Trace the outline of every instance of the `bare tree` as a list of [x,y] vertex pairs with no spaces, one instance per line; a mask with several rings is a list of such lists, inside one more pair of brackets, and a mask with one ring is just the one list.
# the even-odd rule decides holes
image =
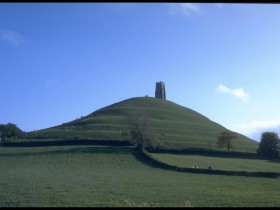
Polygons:
[[128,116],[128,121],[130,128],[130,134],[132,138],[132,142],[136,145],[136,147],[140,150],[147,148],[155,148],[159,146],[159,141],[157,136],[152,130],[150,122],[148,118],[144,112],[137,112],[132,114]]
[[230,149],[234,148],[233,147],[233,139],[235,139],[239,136],[236,135],[238,134],[229,130],[227,130],[222,132],[218,135],[217,139],[217,143],[216,144],[218,148],[227,148],[227,152],[230,152]]

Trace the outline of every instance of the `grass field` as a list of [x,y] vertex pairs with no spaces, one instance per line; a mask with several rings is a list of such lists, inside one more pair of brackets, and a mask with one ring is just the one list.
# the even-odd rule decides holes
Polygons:
[[[101,207],[142,206],[182,207],[186,206],[203,207],[280,207],[279,193],[280,180],[271,178],[254,178],[250,177],[195,174],[165,170],[149,163],[130,147],[92,146],[52,146],[50,147],[0,147],[0,207],[14,206],[21,207],[68,207],[72,206]],[[217,163],[223,164],[216,159]]]
[[208,169],[209,165],[213,169],[220,170],[237,171],[260,172],[275,172],[280,173],[280,161],[267,160],[246,158],[220,157],[216,157],[197,155],[181,155],[177,154],[155,153],[151,153],[153,157],[162,162],[177,166],[182,167],[190,168],[194,166],[198,166],[200,168]]

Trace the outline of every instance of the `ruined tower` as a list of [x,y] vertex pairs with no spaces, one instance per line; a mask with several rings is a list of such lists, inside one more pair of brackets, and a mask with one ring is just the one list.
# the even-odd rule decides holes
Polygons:
[[166,99],[165,83],[163,82],[156,82],[155,98],[159,98],[165,100],[166,100]]

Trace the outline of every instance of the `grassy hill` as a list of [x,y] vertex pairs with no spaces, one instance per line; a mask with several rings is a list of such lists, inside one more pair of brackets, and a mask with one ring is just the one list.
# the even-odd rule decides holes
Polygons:
[[[279,180],[274,178],[198,173],[191,173],[175,170],[170,170],[149,159],[132,146],[76,145],[44,145],[40,142],[43,145],[0,146],[0,190],[0,207],[136,207],[244,207],[274,207],[279,206]],[[41,139],[45,143],[49,143],[55,140],[85,139],[96,144],[114,140],[118,142],[129,139],[128,130],[127,116],[136,112],[145,112],[151,123],[152,128],[159,136],[165,149],[185,149],[194,148],[215,149],[217,135],[226,128],[214,122],[202,115],[192,110],[172,102],[154,98],[140,97],[129,99],[107,106],[79,119],[53,127],[29,133],[29,138]],[[215,170],[260,172],[279,172],[279,161],[262,160],[255,158],[220,156],[219,151],[209,154],[190,154],[148,153],[155,159],[173,166],[190,168],[194,165],[198,165],[200,169],[206,169],[210,164]],[[242,135],[238,135],[234,145],[234,150],[241,152],[256,152],[258,143]]]
[[[52,139],[73,139],[126,140],[130,138],[128,134],[128,128],[127,115],[137,112],[145,112],[146,116],[150,119],[151,125],[153,129],[158,135],[163,144],[162,148],[175,149],[200,148],[209,149],[216,149],[216,139],[218,134],[226,128],[211,120],[195,111],[172,102],[155,98],[147,97],[139,97],[129,99],[107,106],[79,119],[57,126],[37,131],[37,134],[30,132],[31,138]],[[233,151],[250,152],[256,152],[258,143],[242,135],[239,135],[235,142]]]

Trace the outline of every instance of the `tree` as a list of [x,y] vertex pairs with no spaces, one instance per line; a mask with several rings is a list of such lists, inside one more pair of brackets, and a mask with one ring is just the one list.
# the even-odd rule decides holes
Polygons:
[[257,154],[262,158],[276,159],[280,158],[280,141],[277,133],[273,132],[263,132],[261,135],[261,141],[260,139],[259,147],[257,151]]
[[14,124],[10,123],[6,124],[7,125],[3,124],[0,124],[0,130],[1,140],[4,141],[8,139],[9,138],[13,137],[17,137],[22,136],[23,132],[23,131]]
[[159,141],[155,133],[152,131],[150,123],[147,116],[142,112],[138,112],[128,116],[128,121],[130,128],[130,134],[132,139],[132,143],[136,145],[136,147],[140,150],[142,150],[146,148],[157,148],[159,145]]
[[236,135],[238,134],[229,130],[227,130],[222,132],[218,135],[217,139],[217,143],[216,144],[218,148],[225,148],[223,147],[227,148],[227,152],[229,153],[231,151],[229,150],[233,148],[233,139],[235,139],[239,136]]

